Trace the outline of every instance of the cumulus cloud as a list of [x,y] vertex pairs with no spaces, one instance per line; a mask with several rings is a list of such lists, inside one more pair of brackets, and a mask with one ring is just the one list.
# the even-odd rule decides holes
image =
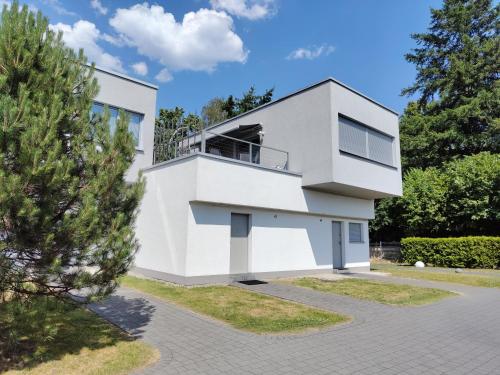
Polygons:
[[104,7],[101,2],[100,0],[91,0],[90,4],[92,8],[102,15],[106,15],[108,11],[108,8]]
[[92,22],[81,20],[73,24],[73,26],[62,23],[58,23],[54,25],[49,25],[50,29],[56,32],[61,31],[63,32],[63,40],[67,46],[77,51],[81,48],[83,48],[86,55],[90,61],[101,67],[123,73],[125,70],[119,57],[108,54],[97,44],[97,40],[104,39],[103,35]]
[[[171,80],[170,71],[187,70],[212,72],[220,62],[234,62],[245,63],[248,53],[245,49],[241,38],[234,32],[232,19],[227,13],[214,10],[203,9],[185,14],[181,23],[177,22],[173,14],[166,12],[161,5],[135,4],[131,8],[118,9],[109,22],[120,37],[126,44],[137,49],[138,53],[160,63],[166,68]],[[163,77],[167,77],[166,72]]]
[[165,83],[171,81],[173,78],[171,74],[168,70],[167,68],[163,68],[155,77],[156,80],[160,82]]
[[276,9],[274,0],[210,0],[210,3],[213,9],[224,11],[237,17],[253,20],[261,19],[274,14]]
[[290,60],[306,59],[311,60],[315,59],[321,56],[327,56],[335,51],[335,47],[325,44],[320,46],[315,46],[307,48],[299,48],[291,52],[286,58]]
[[147,75],[148,71],[148,67],[146,63],[144,62],[139,62],[137,63],[131,65],[131,66],[134,72],[139,75],[143,76]]

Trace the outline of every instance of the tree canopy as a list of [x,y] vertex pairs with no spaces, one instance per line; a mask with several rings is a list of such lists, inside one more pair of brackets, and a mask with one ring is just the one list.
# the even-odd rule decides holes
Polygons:
[[371,224],[372,236],[374,240],[393,240],[408,236],[420,236],[441,237],[471,235],[490,235],[498,233],[498,224],[500,220],[500,155],[484,152],[476,155],[469,156],[446,163],[441,168],[431,167],[425,169],[415,168],[410,169],[405,176],[403,196],[399,198],[383,199],[377,203],[376,216]]
[[230,94],[226,99],[217,97],[212,99],[202,108],[201,117],[196,114],[191,113],[186,116],[184,109],[180,107],[176,107],[171,109],[160,109],[158,117],[155,122],[154,160],[157,162],[168,160],[175,157],[176,150],[176,146],[181,140],[187,136],[197,132],[204,128],[241,114],[271,101],[274,88],[265,90],[264,94],[260,95],[256,95],[254,85],[249,90],[244,93],[242,98],[236,98]]
[[500,208],[498,203],[500,172],[499,168],[500,136],[500,87],[498,79],[500,74],[500,53],[499,20],[500,4],[493,5],[491,0],[445,0],[441,9],[431,9],[431,22],[427,32],[412,35],[418,46],[405,56],[407,61],[415,65],[417,73],[415,82],[401,93],[412,97],[400,121],[400,134],[404,197],[384,199],[376,202],[376,218],[371,224],[372,237],[377,240],[392,240],[407,236],[441,236],[497,233],[500,216]]
[[401,119],[401,144],[403,167],[417,167],[437,166],[456,157],[475,154],[483,151],[500,152],[500,87],[498,83],[500,72],[500,52],[499,21],[500,4],[493,6],[491,0],[445,0],[442,9],[431,9],[431,22],[427,33],[413,33],[412,37],[417,43],[417,47],[405,56],[407,61],[415,65],[417,74],[414,84],[403,90],[403,94],[417,97],[416,101],[410,102]]
[[102,297],[112,292],[117,284],[117,278],[127,272],[138,246],[134,236],[133,225],[143,190],[142,177],[136,183],[125,183],[124,176],[133,160],[135,152],[133,137],[128,131],[128,120],[123,112],[113,135],[108,126],[109,110],[102,116],[90,117],[93,99],[98,92],[98,84],[82,50],[78,55],[64,45],[61,34],[56,34],[49,29],[47,19],[14,2],[8,10],[4,5],[0,24],[0,294],[8,291],[20,296],[44,295],[63,296],[85,288],[89,298]]
[[255,91],[255,87],[251,86],[243,95],[241,98],[236,98],[232,95],[229,95],[226,99],[222,98],[215,98],[209,101],[202,109],[202,117],[206,126],[208,126],[220,122],[251,110],[259,106],[267,103],[271,101],[273,96],[274,88],[268,89],[261,95],[257,95]]

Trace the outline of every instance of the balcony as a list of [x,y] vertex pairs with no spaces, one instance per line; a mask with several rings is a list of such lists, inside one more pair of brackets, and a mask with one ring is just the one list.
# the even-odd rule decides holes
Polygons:
[[167,139],[159,139],[155,142],[154,159],[153,164],[178,158],[198,153],[211,154],[223,158],[238,160],[245,163],[254,164],[262,167],[287,171],[288,167],[289,157],[288,152],[256,143],[230,136],[206,130],[202,130],[201,132],[189,135],[179,140],[172,141]]

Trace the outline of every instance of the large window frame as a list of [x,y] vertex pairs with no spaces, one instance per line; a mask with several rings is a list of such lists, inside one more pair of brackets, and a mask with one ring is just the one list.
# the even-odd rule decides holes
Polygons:
[[[395,168],[395,137],[380,131],[339,113],[338,118],[339,152],[354,156],[379,164],[390,167]],[[389,148],[385,148],[388,142],[390,144]],[[390,155],[386,155],[389,150]]]
[[[135,149],[139,151],[143,150],[142,138],[142,134],[144,118],[144,114],[139,112],[129,110],[122,107],[119,107],[105,103],[97,101],[93,101],[92,108],[92,113],[99,113],[93,111],[95,105],[103,108],[100,113],[103,113],[105,105],[107,106],[110,112],[116,111],[116,121],[120,120],[119,119],[119,114],[121,109],[122,110],[129,115],[130,120],[129,123],[129,133],[130,131],[136,140],[135,145]],[[136,115],[139,119],[137,133],[133,132],[131,132],[130,127],[132,120]],[[115,123],[110,125],[114,128],[110,131],[114,132]],[[137,134],[137,138],[135,135]]]

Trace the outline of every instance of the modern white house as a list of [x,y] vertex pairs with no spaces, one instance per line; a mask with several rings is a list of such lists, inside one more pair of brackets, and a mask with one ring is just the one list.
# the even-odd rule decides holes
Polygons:
[[374,218],[374,199],[402,195],[398,114],[331,77],[322,81],[192,135],[174,145],[175,152],[170,161],[152,164],[154,114],[156,87],[122,76],[97,72],[102,91],[95,102],[116,106],[143,115],[138,138],[138,157],[130,172],[131,177],[141,168],[146,178],[146,190],[136,225],[136,236],[141,245],[135,261],[136,271],[152,277],[187,284],[229,281],[313,273],[346,269],[369,270],[368,220]]
[[110,112],[110,124],[112,132],[121,108],[129,115],[129,130],[133,135],[136,142],[136,155],[133,164],[129,170],[126,177],[126,181],[134,181],[137,177],[139,170],[151,166],[153,158],[154,132],[154,127],[156,111],[156,98],[158,87],[149,83],[138,80],[124,75],[96,67],[94,75],[100,85],[100,90],[97,96],[94,100],[94,104],[92,110],[95,113],[101,113],[107,104]]

